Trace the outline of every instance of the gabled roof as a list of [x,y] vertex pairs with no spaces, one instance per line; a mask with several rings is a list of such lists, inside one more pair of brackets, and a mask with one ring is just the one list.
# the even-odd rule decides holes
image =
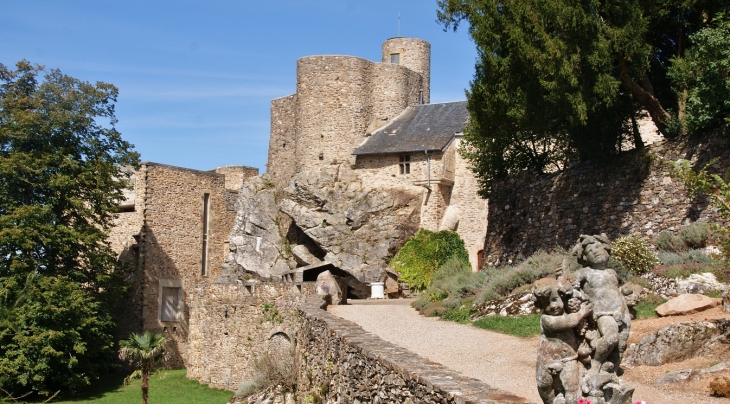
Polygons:
[[466,101],[446,103],[417,105],[408,107],[405,111],[386,126],[376,131],[360,146],[351,154],[356,155],[400,153],[423,151],[441,151],[445,149],[457,133],[461,133],[468,119],[469,114],[466,108]]

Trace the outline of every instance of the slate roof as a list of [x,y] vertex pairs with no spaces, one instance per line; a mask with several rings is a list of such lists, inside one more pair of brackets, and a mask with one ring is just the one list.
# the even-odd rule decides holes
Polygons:
[[457,133],[461,133],[469,117],[465,101],[447,103],[415,105],[408,107],[405,111],[386,126],[372,133],[365,143],[354,150],[353,155],[400,153],[424,151],[441,151],[448,145]]

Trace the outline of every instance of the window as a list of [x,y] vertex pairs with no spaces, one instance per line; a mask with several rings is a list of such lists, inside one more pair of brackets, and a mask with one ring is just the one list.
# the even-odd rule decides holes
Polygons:
[[392,53],[394,54],[390,54],[390,63],[395,64],[399,64],[400,62],[400,54],[398,53]]
[[206,193],[203,196],[203,205],[202,228],[202,247],[201,270],[201,274],[206,277],[208,270],[208,246],[209,230],[210,202],[210,194]]
[[400,156],[399,168],[400,174],[410,174],[410,155],[404,155]]
[[159,295],[159,321],[164,322],[178,322],[182,321],[183,303],[183,295],[182,280],[160,280]]

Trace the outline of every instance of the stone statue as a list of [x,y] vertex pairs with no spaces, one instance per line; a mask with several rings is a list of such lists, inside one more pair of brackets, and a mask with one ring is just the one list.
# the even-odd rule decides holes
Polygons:
[[543,279],[534,283],[532,291],[536,307],[543,312],[540,320],[542,332],[538,352],[536,377],[538,386],[538,391],[544,403],[551,404],[558,404],[575,403],[581,396],[581,379],[584,373],[582,366],[579,362],[579,350],[578,336],[575,330],[586,316],[591,313],[591,303],[580,303],[577,311],[571,313],[565,312],[566,300],[572,291],[571,285],[562,285],[553,279]]
[[542,310],[541,323],[542,333],[537,361],[537,381],[539,393],[545,404],[575,404],[581,399],[589,401],[593,404],[630,404],[633,390],[619,379],[621,358],[625,350],[630,328],[631,316],[614,270],[607,268],[611,248],[606,235],[581,235],[572,252],[583,267],[574,273],[561,273],[558,280],[547,279],[536,282],[532,289],[536,307]]

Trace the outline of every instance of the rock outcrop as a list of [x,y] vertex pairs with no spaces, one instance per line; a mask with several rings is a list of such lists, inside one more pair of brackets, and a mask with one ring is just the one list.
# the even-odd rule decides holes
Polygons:
[[694,357],[712,354],[717,349],[727,349],[730,336],[730,319],[720,319],[720,320],[684,322],[670,325],[642,338],[638,344],[632,344],[625,353],[623,365],[629,367],[644,365],[657,366],[667,363],[680,361]]
[[294,266],[293,260],[288,259],[283,237],[279,226],[278,209],[275,196],[275,186],[265,177],[254,177],[247,181],[240,191],[237,205],[237,212],[230,237],[229,252],[223,265],[223,277],[235,277],[243,273],[254,274],[266,279],[279,277]]
[[502,298],[481,303],[475,306],[474,312],[470,318],[473,322],[482,318],[495,315],[504,316],[520,316],[538,313],[540,312],[535,306],[532,297],[532,292],[528,290],[523,292],[507,296]]
[[419,227],[422,200],[425,190],[420,187],[387,182],[365,183],[357,174],[333,164],[317,172],[302,172],[294,176],[279,206],[280,210],[290,217],[295,225],[325,253],[323,260],[351,274],[361,282],[383,281],[389,258],[393,256],[409,237],[416,233]]

